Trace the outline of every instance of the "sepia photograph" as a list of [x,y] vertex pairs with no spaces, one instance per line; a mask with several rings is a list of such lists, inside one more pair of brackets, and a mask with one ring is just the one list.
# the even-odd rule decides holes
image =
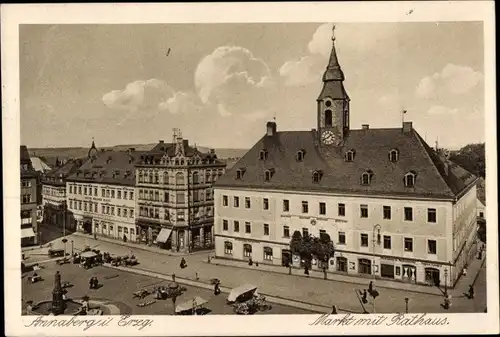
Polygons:
[[[436,19],[404,20],[419,9],[401,5],[401,12],[394,20],[343,20],[341,14],[303,22],[291,20],[210,21],[76,22],[37,20],[16,24],[17,64],[17,86],[8,85],[16,100],[3,102],[4,165],[16,161],[11,168],[3,207],[15,214],[8,219],[10,228],[20,221],[19,232],[9,238],[9,256],[18,256],[6,268],[17,268],[5,277],[15,284],[20,330],[77,327],[73,335],[91,335],[100,331],[116,334],[147,333],[163,315],[171,322],[183,315],[213,325],[209,332],[216,335],[218,319],[231,319],[238,323],[281,320],[281,325],[304,316],[303,326],[352,326],[369,333],[400,326],[434,329],[460,322],[459,314],[478,314],[498,332],[498,272],[496,162],[495,112],[492,52],[492,19]],[[159,335],[175,335],[174,331],[164,331],[160,323]]]

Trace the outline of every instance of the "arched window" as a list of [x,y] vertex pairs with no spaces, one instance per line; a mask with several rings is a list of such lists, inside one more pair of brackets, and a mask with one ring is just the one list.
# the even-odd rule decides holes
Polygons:
[[237,170],[236,173],[236,179],[242,179],[245,172],[245,169],[243,168],[241,168]]
[[272,261],[273,257],[273,249],[270,247],[265,247],[263,248],[264,252],[264,260],[268,260]]
[[321,172],[319,171],[314,171],[312,177],[313,183],[319,183],[321,178]]
[[408,172],[404,177],[404,181],[405,187],[414,187],[416,178],[416,174],[413,172]]
[[271,169],[266,170],[265,173],[265,181],[270,181],[274,173],[274,169],[271,168]]
[[155,172],[154,175],[154,183],[157,184],[159,183],[159,176],[157,172]]
[[365,171],[367,172],[362,173],[361,180],[361,184],[364,185],[368,185],[370,184],[372,179],[373,173],[371,170]]
[[305,150],[302,149],[300,150],[296,153],[296,160],[300,162],[302,162],[304,160],[305,154]]
[[259,154],[259,159],[262,160],[266,160],[267,158],[267,154],[268,156],[267,150],[261,150]]
[[249,259],[252,255],[252,246],[249,244],[244,244],[243,247],[243,253],[244,257],[249,257]]
[[169,183],[169,179],[168,172],[164,172],[163,177],[163,182],[164,184],[168,184]]
[[142,183],[144,182],[143,174],[141,170],[139,173],[139,182]]
[[224,253],[230,255],[232,255],[233,250],[233,246],[232,242],[226,241],[224,243]]
[[183,173],[179,172],[178,172],[175,177],[176,185],[183,185],[184,183],[184,177]]
[[193,182],[193,184],[199,184],[199,176],[198,172],[193,172],[193,178],[192,176]]
[[348,162],[352,162],[354,159],[355,155],[355,151],[354,150],[350,150],[346,152],[345,157],[345,161]]
[[398,161],[399,157],[399,152],[397,151],[399,150],[393,149],[389,151],[389,160],[392,162],[394,162]]
[[147,182],[152,183],[153,183],[154,179],[153,181],[154,177],[153,179],[153,174],[151,171],[149,174],[149,181]]
[[331,127],[333,124],[332,111],[328,109],[326,110],[325,111],[325,127]]
[[207,170],[205,174],[205,183],[207,183],[211,182],[211,171],[209,170]]

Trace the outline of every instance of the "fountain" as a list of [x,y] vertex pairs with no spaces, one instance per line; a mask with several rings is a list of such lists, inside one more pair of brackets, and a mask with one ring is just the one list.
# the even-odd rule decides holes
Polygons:
[[52,306],[51,310],[52,314],[57,315],[64,313],[65,307],[65,302],[63,298],[63,291],[61,283],[61,276],[59,272],[60,271],[57,271],[54,278],[54,288],[52,294]]

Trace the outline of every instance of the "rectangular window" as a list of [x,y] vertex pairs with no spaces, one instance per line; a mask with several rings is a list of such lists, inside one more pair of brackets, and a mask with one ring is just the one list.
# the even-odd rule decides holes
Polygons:
[[121,226],[118,226],[118,233],[121,233],[123,229]]
[[130,194],[130,198],[128,199],[133,200],[134,198],[134,192],[132,191],[130,191],[129,196]]
[[94,206],[94,212],[97,213],[98,211],[98,203],[95,203]]
[[115,213],[115,208],[113,207],[111,207],[111,215],[114,215]]
[[327,203],[321,202],[319,204],[319,214],[322,215],[326,215],[326,204]]
[[121,199],[121,192],[119,189],[117,192],[117,198],[120,199]]
[[222,202],[223,206],[228,206],[228,196],[224,195],[223,194],[223,198]]
[[362,234],[360,235],[361,241],[361,247],[368,247],[368,234]]
[[110,190],[106,190],[106,197],[109,198],[110,198]]
[[389,206],[383,206],[383,219],[391,219],[391,207]]
[[115,190],[111,190],[111,198],[115,198]]
[[320,239],[325,235],[327,234],[326,231],[327,230],[319,230],[319,237]]
[[437,244],[436,240],[428,240],[428,254],[436,254],[437,252]]
[[117,208],[117,215],[120,216],[121,216],[121,208]]
[[250,197],[245,197],[245,208],[249,209],[250,207],[251,209],[251,202]]
[[289,200],[285,200],[287,199],[283,200],[283,212],[289,212]]
[[223,229],[224,231],[228,231],[228,220],[223,220]]
[[[71,185],[69,186],[69,193],[72,194],[72,186]],[[24,181],[23,182],[24,183]],[[24,185],[24,184],[23,185]],[[23,186],[24,187],[24,186]]]
[[132,218],[133,218],[134,214],[134,210],[130,210],[130,214],[129,217]]
[[308,228],[302,228],[302,236],[305,237],[309,236]]
[[105,214],[105,207],[103,204],[101,208],[101,213],[104,214]]
[[234,207],[238,208],[239,206],[239,197],[234,197]]
[[250,232],[251,234],[251,223],[249,222],[245,222],[245,233],[249,234]]
[[284,226],[283,229],[283,237],[288,238],[290,237],[290,231],[289,226]]
[[84,211],[87,211],[87,202],[84,202]]
[[80,185],[78,188],[78,189],[79,192],[77,193],[81,195],[82,193],[82,189]]
[[84,195],[87,195],[87,187],[84,187]]
[[123,216],[126,217],[127,217],[127,209],[123,209]]
[[96,186],[94,189],[94,196],[97,196],[98,194],[98,189]]
[[273,258],[273,253],[272,248],[266,247],[264,247],[264,259],[267,260],[272,260]]
[[128,234],[128,228],[126,227],[124,227],[124,233],[127,234]]
[[234,221],[234,232],[239,232],[239,221]]
[[270,231],[269,228],[269,224],[264,224],[263,227],[264,231],[264,235],[269,236]]
[[363,218],[368,218],[368,206],[366,205],[360,205],[360,217]]
[[437,218],[436,209],[432,208],[429,208],[428,211],[428,215],[427,213],[428,218],[428,222],[431,223],[436,223]]
[[165,203],[169,203],[169,192],[165,192],[164,195],[164,201]]
[[407,252],[413,252],[413,239],[411,238],[404,238],[404,250]]
[[383,238],[384,242],[383,240],[383,248],[386,249],[391,249],[391,236],[388,236],[384,235]]
[[302,201],[302,213],[308,213],[308,202],[306,201]]
[[126,199],[127,199],[127,191],[123,191],[123,198]]
[[268,210],[269,208],[269,199],[265,198],[263,200],[263,208],[264,210]]
[[413,221],[413,209],[410,207],[405,207],[404,210],[404,220],[407,221]]
[[346,237],[345,232],[339,232],[338,235],[338,244],[345,245],[346,243]]

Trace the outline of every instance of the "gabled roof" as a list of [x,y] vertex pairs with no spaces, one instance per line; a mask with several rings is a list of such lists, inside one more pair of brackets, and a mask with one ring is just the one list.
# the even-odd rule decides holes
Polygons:
[[[156,145],[149,151],[141,153],[141,158],[138,163],[139,164],[147,158],[152,159],[153,162],[157,162],[166,155],[166,156],[171,157],[176,157],[176,143],[166,143],[161,141]],[[211,150],[209,153],[202,152],[197,148],[189,145],[189,141],[183,138],[182,143],[184,150],[184,156],[189,158],[198,155],[202,159],[214,159],[216,164],[224,164],[222,161],[218,160],[215,151]]]
[[68,160],[65,164],[50,171],[46,173],[42,180],[42,184],[55,185],[65,185],[66,178],[74,173],[82,166],[83,162],[82,160]]
[[84,163],[76,172],[69,175],[67,179],[69,181],[110,184],[127,185],[131,186],[135,185],[135,165],[141,155],[135,151],[121,151],[103,150],[97,153],[95,159],[89,158]]
[[[286,190],[319,191],[342,193],[355,193],[377,195],[405,195],[417,197],[430,197],[453,198],[475,181],[475,176],[452,163],[448,165],[448,172],[446,176],[444,167],[440,167],[441,159],[422,139],[414,129],[404,133],[400,127],[381,129],[350,130],[343,146],[327,148],[318,146],[317,131],[292,131],[278,132],[271,136],[264,136],[223,176],[215,183],[215,187],[258,188]],[[416,172],[416,181],[413,188],[405,187],[403,180],[405,175],[410,172]],[[369,170],[373,171],[373,175],[369,185],[361,185],[361,174]],[[395,162],[389,161],[389,151],[393,149],[397,149],[400,158]],[[346,162],[344,155],[349,150],[356,150],[353,162]],[[312,175],[314,171],[323,171],[319,184],[313,182]],[[265,170],[273,167],[275,171],[270,181],[265,181]],[[302,161],[297,161],[296,154],[301,148],[306,152]],[[259,152],[264,149],[268,152],[266,160],[259,160]],[[245,169],[241,179],[236,179],[237,169]]]
[[52,168],[48,165],[41,159],[38,157],[30,157],[30,159],[34,169],[38,172],[45,173],[51,170]]

